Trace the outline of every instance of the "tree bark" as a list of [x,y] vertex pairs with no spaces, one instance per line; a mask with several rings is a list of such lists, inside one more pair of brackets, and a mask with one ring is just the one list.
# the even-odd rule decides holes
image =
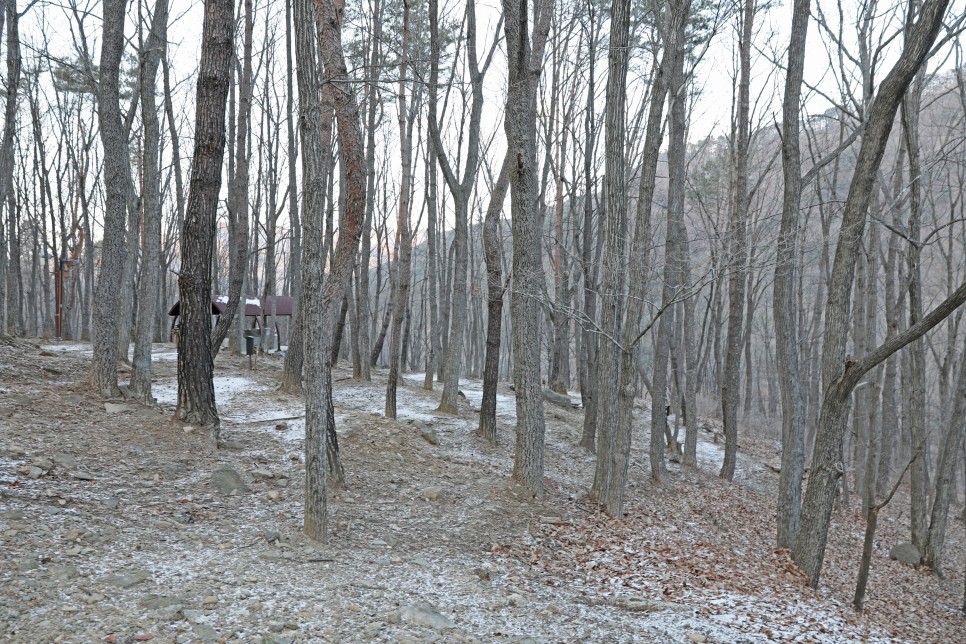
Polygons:
[[801,169],[800,146],[801,93],[810,7],[810,0],[794,0],[786,80],[783,99],[782,158],[784,182],[781,221],[778,240],[773,293],[773,313],[775,324],[776,358],[782,405],[782,450],[777,518],[777,543],[780,548],[791,548],[797,536],[800,522],[802,482],[805,458],[804,445],[805,421],[798,358],[797,308],[795,294],[796,273],[795,269],[798,256],[799,214],[801,195]]
[[398,218],[398,228],[400,240],[397,258],[397,271],[398,275],[392,329],[389,372],[387,386],[385,413],[388,418],[397,418],[397,388],[400,375],[400,361],[402,350],[402,325],[408,306],[411,275],[412,233],[410,221],[410,197],[412,178],[412,133],[409,127],[409,115],[406,86],[407,82],[410,30],[410,0],[403,0],[402,47],[399,66],[398,122],[400,131],[400,151],[401,175]]
[[[543,497],[543,473],[545,425],[540,377],[540,332],[543,270],[540,253],[539,216],[536,200],[536,112],[532,98],[536,89],[531,67],[532,55],[527,4],[524,0],[503,0],[505,37],[509,61],[508,76],[509,83],[504,123],[509,151],[514,160],[511,172],[511,199],[513,250],[513,290],[511,296],[512,342],[513,346],[517,425],[513,478],[536,497]],[[539,8],[543,17],[549,15],[552,5],[544,1]]]
[[737,459],[738,437],[738,410],[745,299],[747,284],[747,250],[746,231],[749,205],[748,182],[748,169],[750,113],[751,51],[756,4],[754,0],[745,0],[743,5],[739,39],[739,73],[734,150],[734,180],[732,210],[728,228],[729,239],[728,258],[728,321],[724,370],[721,385],[722,416],[725,436],[724,460],[720,473],[722,479],[733,480]]
[[167,34],[168,0],[157,0],[150,30],[143,55],[140,97],[144,135],[143,187],[142,195],[144,226],[141,278],[139,284],[137,325],[130,388],[134,397],[148,404],[154,403],[151,392],[151,351],[154,334],[160,277],[161,226],[162,222],[160,173],[159,166],[160,128],[155,98],[157,73]]
[[232,186],[233,198],[228,199],[235,212],[229,212],[230,228],[235,231],[234,253],[230,259],[227,302],[211,335],[213,357],[217,356],[224,340],[229,334],[233,324],[237,323],[241,331],[245,325],[246,295],[244,291],[249,254],[249,173],[250,157],[248,153],[249,132],[253,87],[252,52],[254,21],[252,0],[244,0],[244,38],[242,56],[242,71],[238,91],[238,112],[235,147],[235,176]]
[[[905,91],[928,56],[941,26],[948,0],[926,0],[897,62],[881,84],[871,107],[844,210],[827,297],[823,357],[823,382],[825,388],[810,478],[802,508],[801,529],[792,552],[793,558],[806,574],[812,587],[818,587],[837,482],[843,471],[840,461],[850,394],[863,374],[903,346],[916,339],[938,323],[961,303],[954,295],[908,330],[857,361],[845,356],[855,261],[863,233],[874,180],[881,162],[896,113]],[[955,294],[966,299],[966,283]]]
[[100,135],[104,152],[103,168],[105,192],[104,215],[104,234],[102,244],[101,267],[94,297],[92,338],[93,358],[90,373],[90,385],[98,395],[109,398],[119,395],[117,365],[117,324],[116,311],[125,258],[125,220],[129,167],[123,120],[119,103],[119,74],[124,45],[125,0],[104,0],[103,5],[103,33],[100,56],[97,100]]
[[215,402],[213,382],[213,356],[211,340],[211,269],[218,200],[221,187],[225,144],[225,111],[227,101],[229,68],[233,49],[233,0],[210,0],[206,3],[202,40],[202,51],[197,84],[195,141],[189,193],[181,239],[182,265],[179,281],[182,330],[178,356],[178,418],[191,424],[211,427],[217,444],[219,420]]

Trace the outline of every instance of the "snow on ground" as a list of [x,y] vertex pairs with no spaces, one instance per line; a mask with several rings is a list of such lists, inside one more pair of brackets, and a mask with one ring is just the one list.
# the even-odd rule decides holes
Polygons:
[[[769,498],[754,491],[775,481],[756,460],[742,451],[737,486],[717,481],[724,448],[702,432],[698,445],[699,472],[672,465],[666,489],[654,488],[645,469],[647,413],[640,413],[634,440],[626,517],[619,521],[600,516],[585,497],[593,472],[593,457],[576,450],[583,412],[547,406],[547,499],[535,502],[510,483],[515,397],[502,384],[498,393],[499,445],[491,448],[475,437],[482,383],[468,378],[459,383],[467,398],[457,416],[437,412],[440,392],[423,391],[421,374],[409,374],[399,389],[398,420],[383,418],[385,374],[377,371],[371,384],[354,381],[343,367],[334,373],[334,402],[348,490],[330,490],[329,544],[312,543],[302,534],[303,400],[277,391],[279,361],[265,358],[253,373],[245,361],[220,354],[216,368],[216,396],[229,449],[212,451],[202,432],[185,433],[169,421],[177,393],[172,364],[160,365],[154,390],[161,410],[135,408],[120,414],[105,414],[102,402],[70,392],[70,382],[82,383],[88,359],[84,347],[59,347],[68,377],[35,386],[0,377],[0,410],[11,408],[0,448],[0,636],[8,641],[122,641],[146,633],[160,641],[364,642],[381,641],[651,642],[876,641],[904,641],[878,622],[854,619],[839,597],[811,593],[769,544]],[[93,481],[72,478],[72,468],[58,465],[36,480],[17,473],[32,460],[63,452],[74,456]],[[224,495],[213,487],[214,473],[226,466],[241,474],[246,490]],[[964,641],[961,616],[944,613],[937,635],[921,641]],[[933,587],[906,582],[920,597],[932,597]],[[918,606],[917,622],[932,624],[928,604]]]

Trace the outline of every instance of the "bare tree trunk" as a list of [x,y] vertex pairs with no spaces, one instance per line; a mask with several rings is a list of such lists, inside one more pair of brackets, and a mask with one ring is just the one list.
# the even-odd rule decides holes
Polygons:
[[498,179],[490,191],[490,200],[483,225],[482,240],[487,279],[487,319],[486,342],[483,377],[483,389],[478,434],[491,444],[497,443],[496,406],[496,397],[499,374],[499,363],[501,340],[504,287],[502,273],[501,241],[499,233],[500,217],[509,186],[513,160],[508,153],[505,157]]
[[90,384],[97,394],[104,397],[118,396],[116,311],[125,258],[125,220],[129,169],[124,127],[119,102],[119,70],[124,47],[125,0],[104,0],[103,5],[103,34],[101,48],[97,97],[101,141],[104,149],[104,177],[105,195],[104,234],[102,242],[101,269],[94,298],[92,340],[94,354],[90,374]]
[[211,264],[218,199],[220,192],[225,143],[225,110],[227,98],[229,69],[233,48],[233,0],[210,0],[206,5],[202,41],[202,52],[197,85],[195,144],[185,222],[181,238],[182,266],[179,281],[182,328],[178,357],[178,418],[192,424],[211,427],[217,444],[219,420],[216,408],[213,383],[213,358],[211,339]]
[[797,311],[794,285],[796,280],[795,264],[798,256],[799,214],[802,187],[800,150],[801,90],[810,7],[810,0],[794,0],[787,72],[783,101],[782,156],[784,183],[781,221],[777,249],[773,294],[773,313],[775,321],[776,357],[782,404],[782,450],[777,517],[777,543],[780,548],[790,548],[797,537],[800,522],[802,481],[804,474],[805,453],[804,448],[805,418],[798,359]]
[[[211,332],[212,356],[217,356],[223,342],[236,322],[243,330],[245,319],[246,296],[244,292],[249,254],[249,166],[248,141],[253,87],[252,52],[254,21],[252,0],[244,0],[244,37],[242,57],[242,72],[239,87],[239,102],[235,147],[235,175],[233,185],[234,198],[228,200],[233,205],[235,212],[228,212],[235,234],[235,252],[230,259],[228,297],[215,329]],[[239,320],[234,319],[237,313]]]
[[811,587],[817,587],[821,571],[837,482],[843,471],[840,457],[844,436],[850,394],[862,375],[908,343],[920,337],[959,305],[958,296],[966,297],[966,285],[904,333],[857,360],[846,358],[845,354],[855,262],[863,232],[874,180],[881,162],[896,112],[907,88],[926,59],[941,26],[948,0],[926,0],[896,64],[884,79],[872,104],[845,206],[827,298],[823,355],[823,381],[825,389],[809,483],[803,504],[800,534],[792,550],[793,558],[808,576]]
[[[6,0],[7,32],[6,65],[7,63],[5,122],[0,150],[0,210],[6,204],[9,229],[8,240],[10,252],[7,256],[10,266],[4,266],[6,274],[0,275],[0,308],[3,312],[0,322],[0,334],[10,332],[15,336],[23,333],[21,294],[18,285],[21,259],[19,249],[17,226],[18,215],[11,198],[13,189],[14,153],[14,141],[21,70],[19,23],[16,0]],[[3,221],[0,217],[0,238],[3,237]]]
[[398,229],[400,240],[397,258],[397,270],[398,274],[390,351],[390,361],[385,410],[387,418],[397,418],[397,403],[396,396],[399,376],[402,347],[402,325],[408,306],[410,282],[412,243],[412,233],[410,221],[410,197],[412,178],[412,133],[409,127],[406,86],[407,81],[410,29],[410,0],[403,0],[402,49],[400,55],[399,71],[398,120],[400,131],[400,151],[401,173],[398,221]]
[[961,457],[966,429],[966,352],[960,359],[961,363],[953,411],[945,427],[936,470],[936,484],[926,542],[922,551],[924,563],[931,568],[936,575],[943,576],[942,557],[951,497],[955,478],[955,467]]
[[130,385],[131,394],[148,404],[153,403],[151,392],[151,350],[154,333],[160,276],[159,271],[161,244],[161,186],[158,162],[160,128],[155,98],[157,73],[167,34],[168,0],[157,0],[150,30],[143,54],[141,86],[141,106],[144,136],[144,151],[142,196],[144,212],[144,229],[142,259],[142,271],[139,286],[137,327]]
[[[907,403],[909,426],[913,446],[924,445],[910,466],[911,504],[911,542],[921,553],[925,553],[929,540],[929,509],[928,505],[929,487],[927,433],[925,355],[925,342],[917,340],[906,349],[909,359],[908,379],[909,387],[909,397]],[[910,240],[921,240],[922,208],[922,169],[920,159],[919,134],[919,116],[924,75],[924,70],[920,69],[903,98],[900,112],[904,139],[909,163],[909,221],[906,230]],[[915,325],[923,316],[923,285],[920,264],[921,247],[917,242],[909,243],[906,253],[908,277],[909,327]],[[907,39],[912,27],[910,22],[906,27]],[[910,20],[913,12],[910,6]]]
[[[533,100],[536,84],[533,79],[531,42],[528,33],[529,18],[526,3],[521,0],[503,0],[505,37],[509,60],[508,80],[509,84],[504,123],[510,155],[516,159],[511,174],[511,199],[513,250],[513,287],[511,298],[512,339],[514,358],[514,381],[516,393],[517,430],[513,478],[524,486],[536,497],[543,497],[543,473],[545,425],[540,377],[540,327],[543,273],[540,254],[539,216],[536,200],[536,112]],[[539,25],[552,9],[551,3],[543,2],[535,22]]]
[[722,416],[725,436],[725,452],[720,477],[729,480],[733,479],[736,466],[738,442],[738,414],[741,356],[743,333],[743,314],[747,281],[747,263],[746,230],[749,204],[748,185],[748,169],[750,110],[751,54],[754,18],[756,5],[755,0],[745,0],[743,5],[739,39],[739,73],[734,150],[734,183],[732,208],[728,231],[729,237],[728,260],[728,321],[724,372],[721,385]]

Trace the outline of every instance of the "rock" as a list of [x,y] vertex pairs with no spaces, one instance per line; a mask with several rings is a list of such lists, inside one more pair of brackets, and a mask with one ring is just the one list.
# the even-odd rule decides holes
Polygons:
[[545,401],[558,406],[569,409],[573,408],[574,404],[569,396],[557,393],[549,389],[543,389],[542,394]]
[[691,633],[687,635],[687,641],[697,644],[702,644],[707,641],[707,637],[705,635],[698,633]]
[[486,582],[490,581],[490,573],[488,570],[481,568],[474,568],[473,572],[480,580]]
[[268,490],[267,497],[270,501],[276,502],[280,500],[280,493],[277,489]]
[[427,560],[423,558],[418,557],[412,559],[411,562],[415,565],[422,567],[426,569],[430,569],[432,567],[431,563]]
[[257,469],[250,472],[254,478],[262,480],[273,479],[274,475],[271,471],[263,469]]
[[38,467],[34,466],[24,466],[17,469],[18,473],[19,473],[24,475],[31,479],[38,479],[45,474],[44,470]]
[[21,510],[11,509],[0,511],[0,517],[13,521],[18,520],[24,519],[25,513]]
[[442,494],[443,489],[439,486],[431,486],[426,488],[422,492],[423,496],[428,500],[433,501],[439,499]]
[[52,565],[48,567],[48,571],[51,576],[56,579],[65,581],[73,578],[79,575],[78,570],[72,566],[58,565]]
[[31,465],[39,468],[47,472],[51,470],[54,466],[54,462],[52,460],[45,458],[36,458],[32,460]]
[[218,604],[218,599],[214,595],[210,595],[203,598],[202,603],[203,606],[209,608]]
[[233,450],[237,451],[244,449],[244,444],[239,441],[235,440],[223,440],[218,442],[218,446],[220,449]]
[[913,544],[906,542],[898,545],[892,548],[889,553],[890,559],[896,560],[914,566],[918,566],[921,561],[921,554]]
[[435,446],[439,444],[439,439],[437,434],[434,429],[425,429],[420,432],[421,437],[430,444]]
[[217,640],[219,636],[218,635],[214,628],[207,624],[203,623],[196,623],[192,625],[192,633],[198,640],[206,642],[213,642]]
[[522,607],[526,605],[526,600],[522,595],[514,593],[507,597],[507,605],[514,607]]
[[266,530],[264,533],[264,538],[269,542],[281,541],[281,536],[280,532],[273,530]]
[[126,572],[118,573],[102,578],[101,583],[123,589],[127,589],[150,579],[152,573],[142,570],[132,570]]
[[211,477],[211,485],[217,490],[223,494],[230,494],[236,491],[243,492],[247,492],[248,490],[243,481],[239,473],[234,469],[228,466],[225,466],[215,471]]
[[74,469],[78,467],[78,462],[73,456],[63,453],[58,453],[53,455],[52,459],[54,463],[68,469]]
[[139,607],[149,610],[156,610],[178,605],[184,604],[184,601],[180,598],[172,596],[164,596],[153,593],[149,593],[142,598],[138,603]]
[[11,444],[6,447],[5,451],[8,456],[12,458],[20,458],[26,456],[26,450],[22,447],[15,444]]
[[450,619],[443,615],[433,606],[426,602],[421,602],[415,605],[405,606],[400,609],[397,614],[390,615],[390,622],[397,621],[407,622],[416,625],[439,629],[454,628],[454,623]]
[[82,481],[95,481],[96,479],[93,475],[87,472],[83,471],[76,471],[71,474],[72,478]]
[[106,412],[110,414],[116,414],[126,412],[130,410],[130,408],[127,404],[121,403],[117,403],[105,402],[104,404]]

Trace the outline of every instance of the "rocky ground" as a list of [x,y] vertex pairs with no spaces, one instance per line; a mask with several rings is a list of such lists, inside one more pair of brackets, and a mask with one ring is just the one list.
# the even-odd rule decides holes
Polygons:
[[777,463],[777,445],[745,437],[735,484],[714,477],[722,453],[711,432],[702,435],[697,471],[673,465],[665,485],[654,488],[645,469],[643,422],[636,440],[626,516],[619,521],[602,516],[585,496],[593,474],[593,457],[576,449],[583,412],[547,405],[547,497],[535,503],[510,484],[514,420],[512,392],[500,389],[500,446],[491,449],[474,436],[480,384],[470,380],[461,386],[467,398],[458,416],[436,413],[439,393],[423,391],[418,373],[400,388],[399,421],[382,418],[386,374],[377,372],[372,383],[355,382],[345,368],[335,370],[336,412],[349,489],[332,494],[329,543],[312,543],[302,536],[302,402],[275,389],[281,364],[273,357],[259,359],[255,372],[241,359],[220,355],[215,368],[224,447],[213,451],[205,433],[172,421],[176,388],[174,347],[155,346],[157,408],[91,397],[85,385],[89,346],[19,342],[0,346],[0,638],[12,642],[238,641],[243,642],[553,642],[966,641],[966,624],[961,613],[965,535],[957,521],[947,539],[949,576],[944,581],[888,558],[888,550],[908,534],[902,499],[881,520],[865,615],[849,609],[863,533],[863,521],[848,510],[836,515],[821,591],[810,591],[784,551],[773,550],[775,475],[766,465]]

